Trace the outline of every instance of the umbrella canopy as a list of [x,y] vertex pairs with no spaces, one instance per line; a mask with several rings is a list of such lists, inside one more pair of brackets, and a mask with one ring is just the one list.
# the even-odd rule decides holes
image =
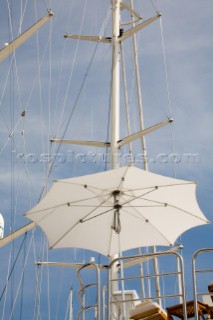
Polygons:
[[141,246],[160,245],[166,246],[173,245],[178,236],[188,229],[209,222],[202,213],[197,203],[195,193],[196,183],[167,177],[151,173],[135,167],[124,167],[104,172],[80,177],[54,181],[53,186],[41,202],[24,215],[41,227],[47,235],[50,248],[63,248],[67,247],[84,248],[110,256],[123,251]]

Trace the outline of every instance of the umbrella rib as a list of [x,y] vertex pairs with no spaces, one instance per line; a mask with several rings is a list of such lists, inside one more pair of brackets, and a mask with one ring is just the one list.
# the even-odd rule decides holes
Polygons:
[[[100,205],[93,210],[91,211],[84,217],[78,221],[70,228],[50,247],[52,248],[58,244],[67,234],[71,231],[80,223],[82,223],[91,219],[91,218],[86,219],[87,217],[100,207],[101,207],[104,202],[109,201],[107,200],[111,197],[111,193],[109,197],[101,203],[100,204]],[[106,213],[111,210],[108,210],[104,213]]]
[[[92,219],[90,218],[86,219],[87,217],[101,207],[102,207],[102,205],[108,201],[112,196],[112,194],[110,193],[107,198],[102,201],[99,205],[94,208],[94,210],[90,211],[84,218],[79,221],[79,222],[83,222]],[[109,210],[105,211],[107,212],[113,210],[111,209]]]
[[137,216],[133,213],[128,212],[128,210],[125,210],[123,207],[123,211],[130,215],[131,216],[132,216],[137,219],[145,221],[147,221],[147,220],[142,213],[141,213],[134,209],[136,208],[130,205],[129,207],[131,207],[135,212],[136,213],[140,216]]
[[161,233],[161,236],[170,244],[168,245],[172,245],[168,238],[160,231],[150,222],[151,221],[145,218],[147,217],[145,217],[140,213],[134,209],[134,207],[131,208],[135,211],[137,212],[135,213],[138,213],[141,217],[133,215],[135,214],[130,213],[126,210],[123,209],[123,211],[124,211],[128,214],[132,216],[137,219],[142,220],[142,219],[147,223],[149,223],[160,235]]
[[[157,201],[144,198],[142,199],[149,202],[153,202],[159,204],[159,206],[160,208],[160,205],[165,206],[167,206],[172,207],[176,209],[184,212],[198,219],[206,222],[207,221],[209,220],[199,217],[198,217],[194,214],[188,211],[173,205],[169,204],[170,203],[165,203]],[[130,200],[132,201],[136,199],[137,198]],[[134,207],[136,207],[135,205]],[[141,207],[143,207],[142,205]],[[151,205],[150,207],[152,207]]]
[[[31,212],[25,213],[24,216],[28,216],[33,214],[36,213],[40,212],[54,209],[59,208],[66,205],[71,206],[73,206],[73,204],[79,203],[79,202],[91,200],[96,199],[100,196],[97,195],[96,196],[88,198],[76,200],[77,201],[68,202],[61,204],[51,207],[45,208]],[[105,195],[107,196],[111,195],[110,193],[108,194]],[[110,197],[105,200],[107,201]],[[87,206],[86,204],[85,206]]]
[[[132,196],[133,199],[131,199],[128,201],[122,204],[122,205],[128,203],[129,203],[137,199],[139,199],[142,198],[140,199],[147,201],[147,202],[151,202],[164,206],[170,205],[168,203],[162,202],[161,202],[154,200],[143,198],[143,195],[141,195],[137,197]],[[141,207],[147,207],[145,206],[138,206]],[[124,194],[126,196],[130,196],[125,194]],[[144,194],[145,195],[148,193]],[[151,205],[150,207],[152,207]]]
[[123,182],[124,184],[126,173],[127,175],[127,172],[130,167],[127,167],[122,177],[121,176],[121,180],[119,184],[117,189],[119,189],[117,190],[121,189]]
[[153,192],[158,188],[156,187],[154,188],[153,189],[138,196],[136,196],[132,199],[128,200],[127,201],[122,203],[122,206],[131,202],[144,196]]
[[[133,201],[137,199],[141,199],[140,198],[143,200],[156,203],[165,205],[165,203],[157,202],[157,201],[144,198],[142,197],[147,194],[148,194],[148,193],[137,196],[137,197],[133,195],[128,195],[130,194],[123,193],[123,197],[124,196],[131,198],[130,197],[132,198],[130,199],[124,203],[122,204],[125,204]],[[143,207],[142,205],[141,207]]]
[[[107,196],[112,193],[110,191],[109,193],[109,188],[105,189],[96,187],[86,184],[75,183],[58,180],[58,181],[55,182],[60,182],[60,183],[76,185],[81,186],[89,190],[89,191],[97,196],[97,198],[103,198],[103,194],[105,196]],[[125,176],[127,171],[127,169],[124,175],[121,179],[121,181],[118,186],[117,188],[112,188],[112,190],[118,190],[120,189],[122,184],[125,180]],[[99,194],[95,192],[95,190],[100,191],[102,191],[103,192]],[[105,195],[106,190],[107,192]],[[81,201],[83,200],[78,200]],[[89,198],[88,200],[90,200]]]
[[49,212],[45,215],[40,218],[39,221],[35,221],[36,223],[39,222],[39,223],[44,220],[55,211],[55,209],[59,208],[57,207],[52,207],[50,212]]
[[[54,181],[58,183],[69,184],[82,186],[86,187],[84,186],[86,185],[87,189],[89,187],[97,190],[101,190],[103,191],[107,189],[105,189],[99,188],[95,186],[88,185],[80,183],[70,181],[56,180]],[[127,171],[128,171],[130,167],[127,167],[122,177],[121,178],[120,185],[119,183],[118,189],[120,188],[122,184],[125,180],[125,175],[126,177]]]
[[[191,181],[193,182],[178,183],[174,184],[176,183],[172,184],[164,185],[157,185],[155,188],[157,187],[158,188],[164,188],[176,186],[181,186],[191,184],[196,184],[196,182]],[[126,190],[130,192],[133,191],[133,192],[135,191],[142,190],[151,189],[149,188],[153,188],[155,187],[146,187],[142,188],[132,189]]]
[[[69,203],[67,205],[70,207],[88,207],[88,208],[90,207],[93,208],[98,206],[96,204],[92,205],[91,205],[84,204],[86,205],[75,204],[73,205]],[[106,208],[111,207],[111,205],[102,205],[102,207]]]
[[[173,206],[167,203],[154,200],[144,198],[142,199],[148,202],[152,202],[160,205],[167,206]],[[131,201],[135,200],[136,199],[132,199]]]
[[88,221],[96,218],[110,212],[111,211],[115,209],[112,207],[110,209],[103,212],[101,212],[101,213],[89,218],[85,219],[81,219],[80,221],[81,223],[86,222]]
[[25,216],[29,216],[36,213],[43,212],[49,210],[51,210],[62,207],[63,206],[68,204],[66,202],[65,204],[61,204],[51,207],[45,208],[38,210],[30,212],[28,212],[22,215]]
[[[58,180],[60,181],[55,181],[58,182],[65,184],[70,184],[76,186],[81,186],[88,189],[89,187],[91,192],[92,190],[93,189],[98,191],[102,191],[104,192],[105,190],[109,190],[107,189],[105,189],[90,185],[86,184],[79,183],[73,182],[69,182]],[[96,194],[94,191],[93,192]]]
[[[104,198],[102,198],[110,195],[111,195],[111,192],[103,193],[106,191],[108,191],[108,189],[103,189],[99,189],[100,192],[100,190],[103,192],[98,194],[93,190],[89,188],[91,187],[86,186],[88,187],[86,188],[90,190],[89,191],[96,195],[97,198],[100,198],[101,201],[104,201]],[[109,196],[108,199],[105,200],[107,202],[110,198]]]
[[208,220],[201,217],[199,217],[192,213],[188,211],[178,207],[168,204],[167,203],[168,206],[174,208],[178,210],[186,213],[190,215],[190,216],[194,216],[193,217],[198,219],[199,220],[204,221],[209,223],[209,221]]
[[[181,208],[175,206],[168,203],[165,203],[157,201],[144,198],[142,199],[149,202],[153,202],[159,204],[159,207],[163,206],[167,206],[172,207],[180,211],[182,211],[202,221],[207,221],[209,220],[199,217],[198,217],[194,214],[188,211]],[[142,195],[138,197],[135,197],[135,198],[128,201],[122,204],[122,206],[133,201],[139,198],[144,196]],[[147,206],[136,206],[138,207],[145,207]],[[133,208],[133,206],[132,207],[131,205],[129,206]],[[153,207],[155,206],[151,206],[149,207]],[[157,205],[156,207],[158,207]],[[135,206],[136,207],[135,205],[134,208]]]
[[[75,201],[69,202],[67,203],[71,206],[72,204],[81,203],[82,201],[86,201],[95,199],[100,198],[100,195],[96,194],[94,195],[96,196],[83,199],[80,199]],[[109,196],[110,195],[111,197],[111,193],[107,193],[109,194],[105,194],[105,196]],[[109,199],[110,197],[105,200],[105,201]]]
[[[133,217],[137,219],[146,221],[148,223],[159,233],[160,233],[163,238],[171,245],[170,241],[165,236],[161,231],[157,229],[149,219],[145,219],[147,218],[140,212],[139,213],[136,209],[135,210],[136,206],[132,206],[130,203],[129,207],[134,211],[135,211],[135,215],[134,213],[131,213],[127,210],[124,209],[127,208],[122,206],[123,212],[125,212]],[[157,203],[161,204],[163,206],[173,207],[174,208],[178,210],[186,213],[202,221],[204,221],[206,222],[207,220],[200,217],[198,217],[190,212],[187,211],[172,205],[168,204],[162,203],[155,201]],[[150,201],[152,200],[145,199],[145,200]],[[160,204],[159,206],[155,206],[157,207],[160,207]]]
[[[165,204],[160,204],[158,205],[153,205],[147,206],[149,205],[144,205],[138,206],[140,205],[134,205],[134,208],[150,208],[159,207],[157,208],[161,207],[165,207]],[[129,206],[125,206],[125,208],[131,207],[132,209],[132,205],[130,204]]]
[[[95,195],[94,199],[96,198],[100,198],[100,201],[104,201],[104,196],[105,197],[111,195],[111,193],[108,189],[96,188],[92,186],[84,184],[85,185],[81,184],[81,186],[82,186],[92,193],[93,194]],[[100,193],[96,193],[98,192],[94,190],[103,191]],[[109,196],[105,201],[107,201],[111,198]],[[74,202],[70,202],[69,205],[72,205],[70,204],[75,203],[76,201]],[[81,199],[77,201],[77,202],[81,202],[82,201]],[[88,198],[90,199],[86,199],[86,200],[90,200],[94,198]],[[84,199],[83,201],[85,201]]]

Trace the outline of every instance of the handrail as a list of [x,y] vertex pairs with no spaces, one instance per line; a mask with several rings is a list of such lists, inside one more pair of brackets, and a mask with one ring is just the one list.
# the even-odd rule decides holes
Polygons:
[[201,254],[205,252],[213,252],[213,248],[204,248],[197,250],[192,257],[192,270],[193,286],[194,304],[195,315],[195,319],[198,320],[199,320],[198,313],[198,296],[201,295],[207,295],[211,296],[213,295],[209,293],[205,293],[197,292],[196,277],[196,273],[213,272],[213,269],[203,270],[196,270],[196,258]]
[[[81,266],[78,270],[77,273],[78,278],[81,286],[78,293],[81,306],[81,308],[78,314],[78,319],[81,314],[87,310],[92,309],[93,309],[95,313],[97,313],[96,319],[99,320],[101,320],[100,311],[101,310],[100,305],[101,300],[100,297],[100,292],[101,288],[100,283],[100,272],[98,264],[97,266],[93,261],[91,262]],[[85,306],[84,303],[84,299],[80,298],[80,295],[84,296],[84,290],[93,286],[97,287],[97,302],[95,305],[91,305]],[[91,284],[86,284],[84,285],[81,277],[80,274],[81,271],[86,268],[91,267],[91,265],[94,266],[94,267],[96,271],[97,282],[89,283]],[[83,317],[84,319],[84,315],[83,313]]]
[[[181,294],[169,295],[163,295],[159,297],[150,297],[145,299],[157,299],[170,298],[177,297],[181,296],[183,300],[183,312],[184,320],[187,320],[186,297],[185,290],[184,269],[182,256],[176,252],[159,252],[157,253],[153,253],[137,255],[132,256],[118,257],[111,261],[109,265],[109,269],[112,269],[115,264],[118,264],[119,260],[121,262],[125,260],[132,259],[143,258],[158,257],[172,255],[176,256],[179,262],[180,267],[180,271],[168,273],[163,273],[153,274],[148,276],[126,277],[128,278],[123,277],[119,279],[120,280],[131,280],[137,278],[137,279],[144,278],[163,276],[175,275],[180,276],[181,282],[181,287],[182,291]],[[111,304],[114,302],[111,302],[111,284],[113,281],[119,280],[114,278],[113,279],[111,274],[109,271],[108,276],[108,320],[110,320],[111,315]],[[121,303],[126,302],[126,301],[123,296],[121,301]]]

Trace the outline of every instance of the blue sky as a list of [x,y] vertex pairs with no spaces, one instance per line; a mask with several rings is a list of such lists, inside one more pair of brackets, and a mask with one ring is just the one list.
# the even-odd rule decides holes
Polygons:
[[[34,22],[46,14],[47,7],[54,11],[53,21],[43,26],[41,30],[18,49],[9,74],[10,58],[0,63],[0,147],[1,205],[0,210],[5,219],[5,234],[29,222],[21,215],[38,202],[44,184],[47,165],[44,161],[45,157],[50,151],[49,138],[54,137],[61,137],[66,126],[65,138],[106,140],[108,129],[110,73],[110,48],[106,45],[99,45],[97,50],[94,43],[79,43],[62,37],[64,33],[95,35],[105,28],[102,21],[106,21],[106,31],[100,34],[109,35],[111,27],[106,14],[110,7],[110,1],[84,0],[59,2],[54,0],[48,1],[14,2],[10,10],[11,24],[8,15],[8,5],[6,0],[2,0],[0,16],[0,47],[18,35],[21,12],[24,12],[22,31],[26,30]],[[162,13],[163,40],[166,62],[170,105],[169,107],[162,50],[162,37],[159,21],[141,31],[137,38],[143,99],[144,119],[146,127],[162,121],[171,116],[174,118],[174,123],[150,135],[146,140],[150,171],[182,179],[197,181],[197,197],[199,205],[208,219],[212,221],[212,181],[213,177],[212,166],[213,153],[212,149],[213,135],[212,125],[213,113],[213,64],[212,56],[213,48],[212,19],[213,3],[209,0],[181,0],[177,1],[161,0],[152,2],[135,0],[135,7],[145,19],[155,14],[154,7]],[[100,150],[69,146],[65,145],[61,147],[49,179],[48,184],[54,179],[64,178],[101,171],[105,169],[104,161],[92,161],[90,156],[101,152]],[[187,284],[190,289],[190,256],[200,247],[213,247],[212,224],[189,230],[181,238],[187,273]],[[39,244],[46,242],[38,229],[30,250],[27,265],[26,279],[32,279],[35,272],[33,262],[44,254],[46,259],[48,254],[46,248],[43,254]],[[135,83],[129,62],[127,69],[129,73],[128,82],[132,133],[140,128],[135,105]],[[18,239],[12,250],[10,245],[1,249],[0,286],[3,291],[11,251],[14,260],[22,239]],[[49,252],[50,260],[64,259],[80,261],[89,257],[91,253],[83,253],[78,250],[61,252],[57,250]],[[58,309],[63,311],[70,284],[66,282],[66,276],[72,278],[74,271],[50,271],[50,278],[61,277],[63,285],[60,293],[64,295]],[[9,312],[13,288],[16,288],[24,259],[20,257],[17,263],[17,273],[12,280],[7,293],[8,302],[4,319],[8,319]],[[30,315],[33,309],[34,290],[29,286],[24,295]],[[128,40],[124,52],[127,61],[133,61]],[[134,151],[136,156],[141,153],[140,143],[134,143]],[[74,157],[81,152],[86,153],[89,161],[83,162],[81,157]],[[127,134],[126,124],[121,124],[121,137]],[[44,284],[42,291],[43,301],[46,301],[47,291]],[[186,162],[189,154],[195,155],[194,161]],[[26,116],[19,121],[21,112],[27,108]],[[80,98],[78,95],[84,80],[85,82]],[[91,60],[93,61],[87,75],[85,73]],[[44,271],[43,283],[48,281],[45,275],[48,271]],[[53,291],[59,292],[56,284],[53,284]],[[3,304],[1,300],[0,311],[3,316]],[[122,105],[120,120],[124,120]],[[178,163],[172,163],[174,153]],[[12,140],[7,138],[14,131]],[[137,161],[136,166],[142,167],[141,163]],[[72,113],[72,117],[68,125],[68,118]],[[16,308],[20,311],[20,301]],[[28,319],[25,314],[22,319]],[[51,151],[56,154],[57,149]]]

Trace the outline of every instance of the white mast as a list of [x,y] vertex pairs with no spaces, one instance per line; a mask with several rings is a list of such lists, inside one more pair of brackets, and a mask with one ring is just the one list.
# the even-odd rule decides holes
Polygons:
[[[120,128],[120,62],[121,52],[120,43],[126,39],[133,36],[137,32],[151,23],[160,17],[159,13],[155,16],[126,31],[121,33],[120,28],[120,17],[121,7],[122,3],[124,8],[128,10],[130,8],[119,0],[111,0],[112,9],[112,34],[111,38],[96,36],[72,35],[66,34],[65,38],[79,39],[83,40],[107,43],[111,44],[112,50],[111,84],[111,100],[110,137],[110,142],[88,141],[73,140],[53,139],[50,141],[55,142],[85,145],[89,146],[110,147],[110,169],[115,169],[119,167],[119,156],[118,152],[120,147],[137,139],[171,122],[173,120],[169,119],[148,129],[141,128],[140,131],[132,135],[125,137],[121,140],[119,136]],[[111,271],[111,277],[114,278],[118,272],[115,264]],[[117,290],[117,284],[114,280],[112,283],[112,293]],[[117,312],[112,303],[112,314]],[[113,316],[109,314],[109,319],[113,319]],[[112,257],[112,261],[117,257],[117,255]]]
[[119,41],[120,31],[120,0],[112,0],[112,61],[111,92],[111,131],[110,160],[110,165],[111,169],[116,169],[119,165],[118,152],[119,130],[119,120],[120,98],[120,45]]
[[[120,45],[119,41],[120,31],[120,0],[112,0],[112,37],[111,41],[112,49],[112,58],[111,81],[111,116],[110,131],[111,137],[110,142],[110,168],[115,169],[119,167],[118,146],[119,137],[120,121]],[[111,270],[111,276],[112,278],[116,277],[117,273],[117,268],[115,263]],[[111,288],[113,294],[118,288],[118,284],[116,282],[112,282]],[[112,314],[116,314],[117,312],[115,305],[113,303],[112,308]],[[111,258],[112,261],[119,256],[117,255]],[[113,316],[109,314],[108,317],[109,319],[113,319]]]

